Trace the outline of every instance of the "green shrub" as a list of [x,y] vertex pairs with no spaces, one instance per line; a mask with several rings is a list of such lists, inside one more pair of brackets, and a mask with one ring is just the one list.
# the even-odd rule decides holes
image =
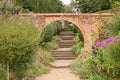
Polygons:
[[105,28],[107,35],[107,37],[115,36],[118,35],[118,34],[120,30],[120,15],[119,15],[115,17],[110,20],[106,26],[105,24]]
[[72,32],[77,33],[79,29],[77,26],[76,26],[74,26],[74,31]]
[[74,26],[69,26],[70,30],[70,31],[74,31]]
[[5,80],[6,72],[5,68],[6,68],[4,64],[2,63],[4,62],[0,62],[0,78],[1,80]]
[[69,29],[75,33],[77,33],[79,28],[77,26],[73,25],[68,27],[71,28]]
[[74,45],[72,49],[75,54],[78,55],[81,53],[81,50],[83,46],[83,42],[78,42],[78,43]]
[[52,53],[45,50],[42,50],[41,53],[44,58],[49,62],[53,62],[54,60],[53,56],[50,54]]
[[[81,60],[74,62],[71,66],[72,71],[74,74],[76,74],[76,75],[81,75],[82,74],[83,76],[88,74],[86,74],[89,71],[87,70],[88,67],[87,66],[86,64],[83,63]],[[83,75],[83,74],[85,74]]]
[[50,70],[50,68],[43,64],[44,63],[38,62],[36,64],[36,62],[32,64],[32,67],[29,72],[29,75],[33,77],[39,76],[43,74],[47,74]]
[[60,33],[62,30],[62,26],[60,22],[58,21],[55,22],[57,29],[57,34],[61,34]]
[[43,36],[43,41],[46,42],[48,42],[52,40],[54,33],[54,28],[50,23],[45,29],[43,32],[44,38]]
[[112,64],[117,67],[120,67],[120,40],[118,43],[111,45],[107,48],[107,50],[110,56],[109,55],[110,61],[112,61]]
[[53,36],[52,40],[48,42],[43,42],[40,44],[40,48],[41,47],[46,50],[49,51],[54,49],[58,49],[58,46],[57,41],[61,39],[57,36]]
[[83,35],[81,31],[79,29],[78,31],[78,36],[80,40],[80,41],[84,41]]
[[60,23],[61,22],[56,21],[58,22],[53,22],[48,25],[43,32],[43,36],[42,34],[43,38],[43,42],[48,42],[52,40],[53,36],[54,36],[60,33],[62,29]]
[[[5,64],[7,68],[7,72],[9,73],[9,67],[10,65],[10,70],[14,75],[17,79],[17,80],[21,80],[25,77],[22,77],[28,74],[26,74],[29,68],[29,64],[30,66],[32,62],[34,58],[33,58],[36,51],[39,45],[39,33],[38,31],[32,23],[31,20],[22,20],[16,17],[12,17],[10,18],[4,19],[0,19],[0,61],[1,61]],[[23,73],[25,74],[20,74]]]
[[10,3],[8,2],[10,1],[5,0],[1,0],[0,3],[0,12],[1,10],[2,14],[6,14],[6,15],[10,14],[14,14],[19,13],[20,10],[20,6],[14,5]]

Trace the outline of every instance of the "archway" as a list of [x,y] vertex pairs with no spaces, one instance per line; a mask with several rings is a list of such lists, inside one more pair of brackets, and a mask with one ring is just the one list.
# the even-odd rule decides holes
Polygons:
[[[58,44],[59,48],[56,50],[52,50],[51,55],[52,53],[52,57],[53,55],[56,60],[54,61],[58,61],[58,58],[60,62],[60,60],[63,61],[64,59],[65,62],[68,61],[67,64],[69,63],[69,64],[72,64],[70,63],[68,62],[75,60],[74,59],[78,58],[77,57],[77,54],[76,56],[74,52],[73,54],[72,46],[75,45],[75,41],[73,40],[74,36],[75,33],[71,33],[73,31],[71,30],[67,30],[68,31],[67,32],[66,31],[66,30],[65,30],[61,32],[65,32],[65,33],[60,35],[61,38],[59,42],[58,40]],[[47,26],[44,27],[45,32],[48,32],[47,35],[50,36],[52,37],[50,37],[47,39],[51,38],[53,37],[51,35],[51,33],[54,37],[56,35],[53,35],[54,30],[55,29],[51,28],[55,26],[50,26],[50,24],[55,23],[56,21],[53,21],[54,22],[50,22]],[[77,32],[79,29],[79,27],[75,25],[72,26],[77,27],[76,29],[78,29]],[[58,21],[57,22],[61,22],[62,21],[56,20]],[[74,24],[72,22],[69,23]],[[66,36],[66,33],[68,34]],[[55,27],[57,27],[56,25]],[[53,33],[52,31],[53,29]],[[70,33],[68,33],[69,31]],[[49,48],[51,48],[50,46]],[[67,65],[68,67],[69,65]],[[68,59],[70,60],[67,60]]]
[[[52,14],[46,13],[47,14],[43,13],[44,14],[40,13],[35,13],[31,14],[22,14],[21,16],[29,18],[31,17],[33,19],[35,23],[38,22],[39,27],[37,28],[41,30],[41,29],[46,27],[44,26],[46,26],[50,23],[57,20],[65,20],[71,22],[79,27],[80,31],[81,30],[84,37],[84,47],[87,48],[91,48],[91,47],[93,43],[98,37],[99,34],[97,30],[99,26],[99,24],[103,21],[107,21],[111,16],[112,18],[113,14],[92,14],[94,13],[90,14],[84,14],[70,13],[72,14],[68,13],[50,13]],[[97,34],[94,36],[90,37],[91,31],[93,32],[93,31]],[[93,41],[91,40],[94,39]]]

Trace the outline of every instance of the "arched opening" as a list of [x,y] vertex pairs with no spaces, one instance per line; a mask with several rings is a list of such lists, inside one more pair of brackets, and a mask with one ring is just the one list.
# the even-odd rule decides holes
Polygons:
[[[43,35],[40,37],[43,37],[43,42],[41,44],[43,48],[47,51],[49,52],[46,52],[50,54],[51,54],[55,60],[64,60],[71,61],[70,60],[72,61],[77,58],[77,57],[80,53],[82,48],[83,48],[84,44],[84,38],[82,32],[79,27],[80,26],[78,26],[71,22],[69,22],[65,20],[55,20],[57,21],[53,21],[45,26],[43,31]],[[66,66],[67,65],[68,67],[68,63],[70,66],[70,62],[67,62]],[[45,57],[47,58],[50,57],[50,55],[48,56],[48,54],[47,55],[48,57]],[[42,55],[45,55],[46,56],[45,54]]]
[[83,35],[84,45],[84,49],[87,45],[87,41],[88,35],[87,37],[88,33],[87,35],[86,32],[87,30],[84,29],[82,25],[79,25],[81,24],[77,21],[79,20],[73,20],[72,18],[70,19],[69,19],[65,18],[67,19],[55,18],[54,17],[52,18],[49,19],[48,17],[48,21],[46,17],[46,21],[47,20],[44,26],[45,29],[47,26],[48,25],[51,23],[55,22],[56,21],[64,21],[72,24],[76,26],[77,28],[78,26],[78,28],[82,34]]

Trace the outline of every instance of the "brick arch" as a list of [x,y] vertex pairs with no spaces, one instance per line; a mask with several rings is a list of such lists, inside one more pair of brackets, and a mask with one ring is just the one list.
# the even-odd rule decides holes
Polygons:
[[[97,29],[99,25],[102,21],[106,21],[111,17],[114,15],[110,14],[82,14],[70,13],[72,14],[64,13],[65,14],[61,13],[54,13],[46,14],[48,13],[44,14],[38,13],[34,13],[32,14],[21,14],[21,16],[29,18],[31,17],[32,18],[34,23],[37,24],[37,28],[40,30],[44,28],[49,24],[52,22],[59,20],[64,20],[70,22],[71,22],[77,26],[81,31],[83,35],[84,39],[84,47],[87,48],[89,47],[90,48],[92,44],[95,40],[97,38],[98,38],[99,33],[98,33]],[[90,38],[90,34],[93,32],[97,33],[96,34],[95,36],[91,37]],[[90,41],[93,40],[92,42]]]

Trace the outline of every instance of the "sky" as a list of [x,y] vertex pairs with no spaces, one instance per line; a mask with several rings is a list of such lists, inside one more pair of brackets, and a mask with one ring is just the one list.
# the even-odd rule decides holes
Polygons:
[[63,3],[67,5],[68,4],[72,1],[70,0],[62,0]]

